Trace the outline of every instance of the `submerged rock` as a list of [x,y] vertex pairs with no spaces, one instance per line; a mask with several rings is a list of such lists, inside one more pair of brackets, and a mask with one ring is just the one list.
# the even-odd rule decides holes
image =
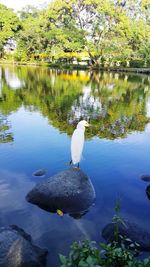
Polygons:
[[31,175],[41,177],[45,176],[46,172],[46,170],[44,169],[40,169],[36,171]]
[[143,175],[142,174],[141,179],[146,182],[150,182],[150,175]]
[[[118,230],[119,234],[126,237],[131,239],[133,242],[137,242],[140,246],[140,248],[139,249],[143,251],[150,251],[150,233],[145,230],[136,224],[134,223],[132,223],[126,220],[124,220],[125,225],[121,223],[119,225]],[[114,235],[114,223],[109,223],[111,224],[106,225],[102,231],[102,235],[104,239],[108,242],[115,240]]]
[[41,208],[48,211],[53,212],[60,210],[64,213],[68,213],[74,217],[79,217],[83,215],[93,203],[95,198],[95,192],[92,184],[90,180],[81,170],[70,168],[59,173],[49,178],[38,184],[28,193],[26,197],[27,201],[37,205]]
[[146,194],[149,200],[150,200],[150,185],[148,185],[146,189]]
[[47,250],[43,249],[40,248],[32,244],[32,241],[31,236],[24,232],[24,230],[14,225],[6,227],[1,227],[0,230],[0,266],[3,267],[41,267],[45,266],[46,262],[46,260]]

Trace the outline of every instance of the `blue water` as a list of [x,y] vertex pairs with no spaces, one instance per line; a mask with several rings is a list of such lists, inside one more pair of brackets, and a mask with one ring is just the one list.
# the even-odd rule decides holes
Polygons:
[[[150,202],[145,191],[148,183],[142,181],[140,177],[144,174],[150,174],[150,125],[149,121],[150,113],[149,97],[150,87],[148,77],[128,74],[115,74],[111,73],[97,74],[100,78],[99,83],[92,79],[89,72],[60,72],[44,68],[10,67],[0,67],[1,86],[0,95],[0,115],[1,125],[7,124],[9,129],[1,131],[3,138],[0,134],[0,226],[16,224],[32,235],[34,243],[42,247],[46,247],[49,252],[47,266],[59,266],[58,253],[67,254],[71,243],[75,240],[80,240],[89,238],[98,242],[102,241],[101,231],[106,224],[110,222],[114,213],[114,208],[117,198],[121,199],[121,216],[130,220],[149,230],[150,220]],[[96,192],[96,198],[95,203],[81,219],[76,220],[66,214],[62,218],[56,214],[45,211],[27,202],[25,196],[36,183],[69,167],[65,164],[70,160],[70,137],[78,120],[83,118],[90,119],[91,129],[87,134],[84,146],[83,158],[81,162],[81,169],[90,177]],[[116,132],[112,136],[100,131],[102,122],[107,129],[118,120],[124,116],[134,119],[134,128],[130,121],[125,128],[125,133]],[[32,173],[41,168],[47,170],[45,178],[33,177]],[[3,142],[9,131],[12,138]]]

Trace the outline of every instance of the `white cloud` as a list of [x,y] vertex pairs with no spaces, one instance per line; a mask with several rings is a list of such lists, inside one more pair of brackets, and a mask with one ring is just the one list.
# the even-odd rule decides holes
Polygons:
[[31,5],[38,6],[42,4],[52,2],[49,0],[31,0],[33,1],[29,0],[20,1],[12,0],[0,0],[0,4],[1,3],[5,5],[10,8],[12,8],[16,11],[21,10],[24,6],[29,5]]

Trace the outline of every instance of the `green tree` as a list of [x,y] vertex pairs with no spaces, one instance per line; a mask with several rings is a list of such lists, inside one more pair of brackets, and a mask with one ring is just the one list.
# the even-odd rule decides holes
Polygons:
[[[141,45],[147,45],[150,35],[150,28],[147,19],[149,6],[146,2],[142,1],[136,4],[135,1],[130,0],[124,1],[113,1],[109,0],[105,1],[91,0],[76,1],[72,0],[68,2],[67,0],[62,1],[56,0],[49,5],[46,16],[47,20],[47,25],[46,32],[50,32],[49,37],[54,44],[58,46],[63,45],[60,49],[71,49],[68,51],[73,51],[72,47],[73,41],[69,42],[72,32],[75,37],[79,36],[78,47],[77,51],[86,50],[91,58],[91,63],[99,65],[99,62],[115,60],[126,60],[130,58],[137,57],[138,52]],[[67,43],[69,47],[65,47]]]
[[[18,35],[16,60],[46,60],[51,62],[56,61],[71,62],[74,57],[78,59],[89,56],[91,65],[113,65],[119,62],[125,67],[129,61],[136,63],[132,66],[149,66],[150,62],[149,57],[150,41],[150,5],[149,0],[133,1],[135,0],[108,0],[104,1],[94,0],[62,0],[53,0],[48,7],[39,9],[29,5],[24,8],[20,13],[20,17],[22,28]],[[1,19],[0,20],[0,35],[1,39],[0,44],[1,49],[10,37],[11,38],[18,30],[19,20],[11,10],[0,4]]]

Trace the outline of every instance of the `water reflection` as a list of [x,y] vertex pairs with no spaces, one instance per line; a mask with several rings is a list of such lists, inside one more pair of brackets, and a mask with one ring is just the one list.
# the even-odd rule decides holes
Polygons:
[[12,70],[8,68],[7,68],[4,70],[5,74],[4,76],[7,84],[10,88],[16,90],[16,89],[20,89],[20,88],[24,87],[25,83],[23,80],[19,79],[16,73]]
[[13,142],[14,139],[13,134],[10,130],[11,126],[10,127],[10,122],[8,121],[7,116],[5,116],[0,114],[0,144],[3,143],[8,143]]
[[[66,255],[71,244],[75,240],[86,238],[83,229],[88,233],[91,240],[101,242],[99,233],[101,229],[112,216],[116,195],[123,197],[123,217],[128,217],[141,224],[145,228],[149,229],[150,220],[147,212],[149,208],[149,202],[146,197],[145,190],[137,178],[143,173],[149,173],[150,154],[149,156],[150,144],[149,139],[150,129],[147,125],[149,118],[149,77],[142,75],[87,72],[51,70],[47,68],[9,67],[10,71],[16,75],[20,81],[24,81],[24,86],[15,90],[7,83],[5,75],[5,67],[0,67],[1,78],[0,83],[0,111],[3,123],[10,128],[6,131],[12,134],[13,145],[5,144],[0,145],[0,175],[1,179],[0,186],[1,193],[0,198],[0,225],[17,224],[28,232],[40,246],[47,247],[49,251],[49,257],[47,266],[60,266],[56,264],[59,253]],[[33,172],[42,168],[46,169],[49,177],[62,170],[70,155],[70,137],[75,129],[74,125],[83,116],[89,118],[92,125],[86,134],[86,138],[99,137],[86,142],[85,150],[86,160],[82,162],[83,169],[92,179],[92,183],[96,190],[96,199],[95,206],[78,221],[69,216],[64,216],[63,219],[56,215],[49,213],[25,201],[25,196],[38,181],[45,178],[32,177]],[[113,141],[109,141],[100,138],[114,139],[120,137],[125,137],[128,133],[132,133],[125,139]],[[145,131],[141,133],[133,133],[136,131]],[[80,218],[80,212],[75,215]],[[60,134],[63,132],[68,134]]]
[[[82,119],[90,119],[93,126],[91,130],[88,131],[87,136],[91,137],[95,135],[109,139],[113,139],[126,136],[128,132],[135,131],[143,131],[146,125],[149,121],[149,117],[147,117],[147,103],[149,95],[149,78],[146,76],[140,76],[123,74],[105,73],[94,73],[72,71],[74,72],[53,70],[45,68],[32,68],[22,67],[14,68],[10,71],[8,67],[5,69],[1,67],[2,78],[2,82],[0,110],[3,114],[8,114],[23,105],[27,107],[31,107],[35,110],[39,110],[44,116],[48,117],[51,123],[61,131],[71,134],[73,130],[72,124],[73,124]],[[14,79],[16,79],[17,89],[19,90],[14,90]]]
[[[1,71],[0,71],[2,79],[1,84],[1,95],[0,110],[2,114],[10,114],[10,112],[17,110],[22,104],[29,109],[38,110],[49,119],[50,123],[61,131],[66,132],[70,135],[73,131],[73,125],[83,118],[89,120],[93,127],[87,132],[87,137],[97,136],[110,139],[114,139],[120,137],[125,137],[129,132],[136,131],[144,131],[145,125],[149,122],[149,118],[147,115],[147,102],[149,95],[149,77],[114,73],[105,73],[69,71],[51,70],[47,68],[33,68],[28,67],[6,68],[1,67]],[[14,90],[14,80],[17,81],[15,87],[19,90]]]
[[74,121],[78,121],[82,118],[83,118],[88,121],[90,119],[96,119],[99,115],[101,112],[101,103],[98,97],[94,97],[92,94],[90,85],[86,86],[83,86],[82,93],[82,95],[78,98],[80,99],[76,99],[71,107],[71,110],[69,114],[69,123],[73,123]]
[[22,207],[24,207],[25,210],[24,201],[25,203],[24,197],[25,199],[26,190],[30,190],[33,186],[34,184],[33,182],[29,182],[26,175],[25,174],[17,173],[5,170],[0,170],[0,178],[1,176],[0,183],[0,205],[1,215],[3,212],[5,213],[13,211],[22,211]]

